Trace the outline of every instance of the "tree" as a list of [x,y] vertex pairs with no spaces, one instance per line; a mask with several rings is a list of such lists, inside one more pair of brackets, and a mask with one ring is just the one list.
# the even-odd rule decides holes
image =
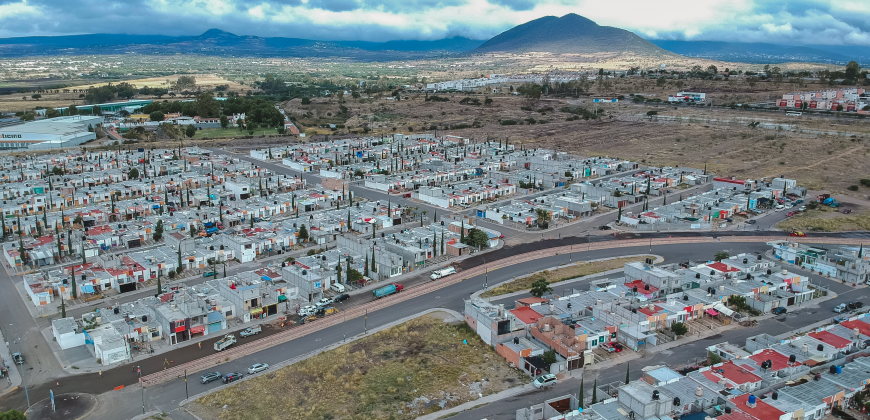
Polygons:
[[220,122],[221,128],[225,129],[228,127],[229,123],[229,121],[226,115],[221,115],[220,120]]
[[162,271],[158,270],[157,285],[157,292],[159,293],[163,293],[163,291],[161,281],[162,275]]
[[556,363],[557,359],[556,358],[556,354],[555,350],[551,349],[552,350],[545,351],[542,355],[541,357],[544,362],[548,364],[552,364]]
[[620,206],[618,209],[618,214],[617,223],[621,222],[622,211],[622,207]]
[[377,223],[375,222],[373,223],[372,224],[372,239],[375,239],[376,237]]
[[158,220],[153,234],[153,239],[156,241],[161,241],[164,230],[163,224],[162,220]]
[[192,124],[188,125],[185,130],[185,135],[190,138],[193,138],[195,135],[197,130],[195,126]]
[[369,258],[368,254],[366,254],[364,268],[364,276],[368,277],[369,275]]
[[593,383],[592,397],[591,404],[593,405],[597,403],[598,402],[597,397],[597,378],[596,378]]
[[678,336],[682,336],[686,334],[688,332],[688,328],[682,323],[678,322],[674,322],[671,326],[671,330]]
[[132,168],[128,173],[128,179],[138,179],[140,175],[138,169],[136,168]]
[[484,232],[475,228],[473,228],[468,231],[468,235],[463,239],[465,239],[464,243],[470,246],[480,248],[480,249],[487,248],[489,243],[489,236]]
[[300,228],[298,233],[298,237],[304,242],[305,241],[309,238],[309,234],[305,224],[302,224]]
[[538,220],[538,224],[540,227],[545,229],[548,228],[548,225],[551,218],[549,211],[540,208],[536,210]]
[[585,398],[584,391],[584,386],[582,378],[581,380],[580,389],[578,394],[579,408],[582,409],[584,408],[584,402]]
[[708,351],[708,359],[709,365],[715,365],[723,362],[720,356],[712,352]]
[[77,299],[77,296],[76,277],[73,273],[71,276],[71,285],[70,283],[71,291],[71,295],[73,299]]
[[349,268],[347,274],[347,282],[349,283],[353,283],[357,282],[363,278],[363,274],[358,271],[358,270],[351,268]]
[[56,118],[61,116],[60,112],[53,108],[49,108],[46,110],[45,117],[48,118]]
[[149,114],[149,119],[154,122],[160,122],[164,121],[165,116],[163,112],[159,111],[154,111]]
[[720,251],[714,254],[714,259],[716,262],[720,262],[724,259],[728,259],[730,256],[729,252],[724,251]]
[[30,96],[32,97],[30,98],[36,99],[34,100],[39,100],[42,96],[41,94],[34,94]]
[[530,293],[535,297],[541,298],[545,294],[550,293],[554,290],[549,286],[549,283],[543,278],[535,281],[531,286]]
[[444,255],[445,253],[445,243],[444,236],[444,232],[442,229],[440,248],[441,246],[441,255]]
[[[66,318],[65,303],[65,299],[64,301],[62,294],[61,297],[61,318]],[[0,420],[4,419],[6,417],[4,416],[0,416]]]
[[79,112],[78,111],[77,107],[74,105],[70,105],[68,108],[68,115],[78,115]]
[[630,362],[629,362],[625,364],[627,365],[627,367],[626,371],[625,382],[626,385],[629,384],[630,380]]
[[26,418],[24,414],[16,410],[11,410],[4,413],[0,413],[0,420],[26,420]]

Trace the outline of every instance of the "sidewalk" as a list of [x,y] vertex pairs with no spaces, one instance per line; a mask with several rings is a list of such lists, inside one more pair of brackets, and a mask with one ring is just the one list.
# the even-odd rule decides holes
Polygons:
[[7,366],[8,377],[0,379],[0,387],[3,387],[0,391],[0,397],[1,397],[15,390],[20,386],[22,379],[17,366],[12,362],[10,349],[7,346],[6,340],[1,331],[0,334],[0,360],[1,358],[0,365]]

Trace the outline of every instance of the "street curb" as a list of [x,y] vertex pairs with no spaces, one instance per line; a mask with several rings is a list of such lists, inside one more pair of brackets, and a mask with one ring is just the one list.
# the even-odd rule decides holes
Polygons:
[[[647,255],[651,255],[656,257],[654,264],[658,264],[664,261],[664,258],[656,254],[644,253],[646,254],[627,255],[616,257],[579,261],[572,263],[540,270],[502,282],[489,287],[490,288],[480,290],[472,294],[471,298],[477,298],[487,290],[493,289],[499,286],[519,280],[523,278],[532,276],[547,270],[553,270],[568,267],[574,265],[611,260],[621,258],[625,258],[638,257]],[[553,288],[576,282],[582,281],[593,277],[611,274],[623,271],[624,268],[619,268],[575,278],[555,283],[549,284]],[[518,291],[500,295],[493,296],[480,299],[494,299],[499,300],[516,296],[528,293],[528,291]]]
[[248,380],[262,376],[266,373],[272,372],[278,369],[298,363],[325,352],[338,348],[342,346],[412,320],[435,312],[445,312],[456,318],[459,322],[464,320],[464,316],[456,311],[444,308],[433,308],[428,310],[399,319],[375,328],[365,333],[355,335],[344,340],[305,354],[295,357],[269,367],[268,372],[264,371],[259,374],[244,376],[241,380],[227,384],[205,391],[183,400],[178,403],[179,406],[184,406],[195,400],[218,391]]

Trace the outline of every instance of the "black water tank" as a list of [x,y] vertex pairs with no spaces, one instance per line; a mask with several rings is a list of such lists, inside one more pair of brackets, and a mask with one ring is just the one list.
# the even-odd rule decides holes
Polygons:
[[513,341],[515,345],[516,344],[519,344],[519,337],[514,337]]
[[748,263],[748,259],[744,258],[743,261],[744,264],[747,264]]
[[830,365],[829,372],[831,374],[836,374],[836,366],[832,365],[831,367]]
[[689,299],[690,298],[686,295],[684,295],[683,298],[684,301],[688,301]]
[[633,287],[632,291],[635,293],[637,293],[638,289],[637,287]]
[[724,410],[726,414],[731,414],[732,411],[730,407],[725,407],[725,410]]
[[789,360],[789,362],[793,364],[794,363],[796,362],[796,356],[794,355],[790,355]]
[[820,343],[817,347],[817,350],[820,351],[824,351],[824,346],[821,344]]
[[142,318],[142,322],[147,322],[148,318],[147,315],[142,315],[141,320]]
[[778,394],[777,392],[773,392],[771,397],[773,400],[777,400],[778,398]]
[[654,390],[652,393],[652,400],[659,400],[659,392],[658,390]]
[[679,397],[675,397],[673,400],[673,405],[676,406],[680,406],[681,404],[680,398]]
[[120,311],[118,307],[116,307],[113,309],[113,313],[115,314],[119,314]]
[[650,291],[650,285],[646,285],[645,284],[644,289],[648,291],[649,289]]
[[695,276],[696,279],[700,279],[701,278],[701,274],[700,273],[696,273]]

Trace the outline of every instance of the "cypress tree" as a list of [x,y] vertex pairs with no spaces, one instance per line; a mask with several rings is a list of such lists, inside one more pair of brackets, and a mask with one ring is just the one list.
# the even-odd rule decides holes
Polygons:
[[617,222],[621,222],[622,211],[622,207],[619,207],[618,210],[618,215]]
[[369,275],[369,258],[368,254],[366,254],[365,259],[364,272],[364,276],[368,277]]
[[[0,217],[0,224],[2,224],[2,235],[0,235],[1,236],[5,239],[6,233],[7,233],[5,223],[5,217]],[[0,216],[2,216],[1,214]]]
[[858,258],[861,259],[863,256],[863,244],[861,244],[859,250],[858,254]]
[[445,248],[444,233],[442,229],[441,238],[441,255],[444,255],[445,251]]
[[372,239],[374,239],[376,238],[376,234],[377,224],[375,220],[375,223],[372,224]]
[[585,398],[584,391],[584,386],[582,378],[581,380],[580,389],[578,395],[579,404],[579,408],[582,409],[584,408],[584,402]]
[[65,305],[64,300],[62,294],[61,297],[61,316],[62,318],[66,318]]
[[180,245],[177,254],[178,259],[177,264],[177,269],[180,269],[182,266],[182,261],[181,248]]
[[352,226],[351,221],[351,215],[350,208],[348,208],[347,225],[347,231],[350,232]]
[[465,242],[464,225],[464,217],[461,224],[461,232],[460,243],[464,243]]
[[375,271],[373,272],[377,273],[376,266],[375,249],[376,248],[372,247],[371,266],[370,264],[371,268],[370,271]]
[[82,248],[82,265],[87,264],[86,255],[84,245],[84,239],[82,239],[82,244],[81,242]]
[[158,270],[157,287],[157,289],[158,293],[162,293],[162,286],[161,281],[162,275],[162,271]]
[[432,242],[433,252],[433,256],[437,256],[438,255],[437,250],[438,252],[437,243],[437,233],[433,231],[433,238]]
[[598,402],[597,397],[597,378],[596,378],[593,384],[592,399],[591,404],[593,405],[597,403]]
[[626,385],[629,384],[630,380],[630,363],[631,362],[627,363],[627,367],[626,371],[625,382]]
[[73,299],[77,299],[77,291],[75,274],[73,273],[71,276],[71,295]]

